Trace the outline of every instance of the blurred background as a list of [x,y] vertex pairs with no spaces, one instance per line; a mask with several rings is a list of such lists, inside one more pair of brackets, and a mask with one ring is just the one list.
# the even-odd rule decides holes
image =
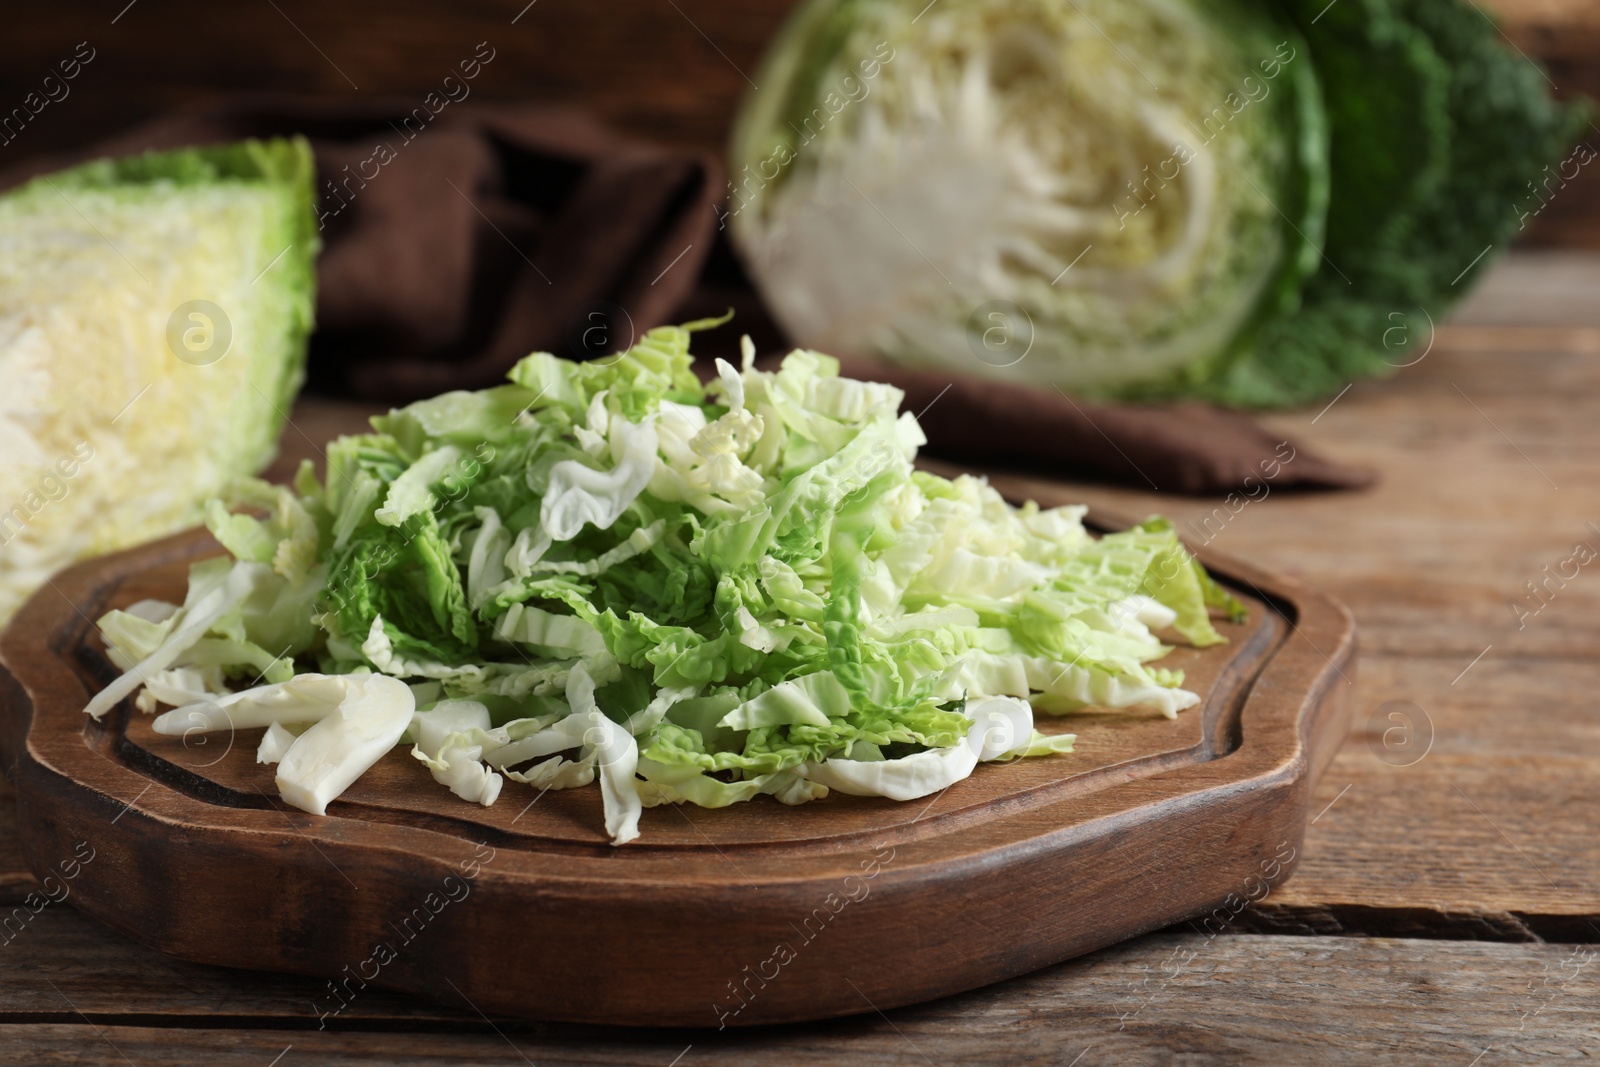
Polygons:
[[[160,115],[246,94],[318,98],[337,108],[386,101],[411,105],[484,41],[498,57],[470,87],[473,102],[552,103],[579,108],[622,133],[726,160],[730,129],[765,53],[799,0],[617,0],[595,5],[565,0],[484,0],[312,3],[301,0],[254,0],[222,9],[196,0],[64,0],[14,16],[8,23],[0,76],[0,102],[18,103],[82,41],[95,50],[95,59],[48,118],[0,140],[0,175],[27,176],[55,163],[82,159],[83,150]],[[1504,45],[1540,65],[1557,100],[1600,97],[1600,4],[1580,0],[1464,0],[1497,22]],[[1518,249],[1556,251],[1600,247],[1600,181],[1586,167],[1515,236]],[[1492,293],[1458,312],[1466,321],[1496,320],[1510,307],[1571,319],[1574,305],[1560,295],[1592,280],[1584,264],[1542,256],[1512,289]],[[740,298],[744,275],[721,241],[712,254],[702,298],[685,308],[690,314],[736,303],[743,329],[752,330],[765,347],[783,341],[758,306]]]
[[[72,85],[71,113],[37,125],[0,149],[0,167],[94,142],[167,110],[223,94],[258,92],[306,94],[348,101],[373,97],[417,97],[429,91],[483,40],[499,54],[471,91],[476,101],[544,101],[580,106],[628,134],[724,156],[732,119],[767,46],[799,0],[608,0],[604,4],[558,0],[494,3],[477,0],[350,0],[337,4],[289,0],[251,0],[222,9],[199,0],[62,0],[9,19],[0,74],[0,100],[19,100],[81,40],[100,50],[89,71]],[[1545,66],[1558,98],[1600,97],[1600,4],[1584,0],[1482,0],[1512,46]],[[1520,244],[1543,248],[1600,246],[1600,180],[1586,173],[1531,224]]]

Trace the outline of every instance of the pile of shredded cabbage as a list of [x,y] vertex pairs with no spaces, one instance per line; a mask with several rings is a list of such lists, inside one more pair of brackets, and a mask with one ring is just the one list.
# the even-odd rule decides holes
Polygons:
[[671,802],[719,807],[765,794],[795,805],[836,791],[906,800],[933,794],[970,775],[978,762],[1071,751],[1072,735],[1037,733],[1032,712],[1146,706],[1170,716],[1199,702],[1177,673],[1147,666],[1170,650],[1150,631],[1169,628],[1196,646],[1221,642],[1207,608],[1240,611],[1159,520],[1095,540],[1084,531],[1081,508],[1010,507],[982,478],[944,479],[911,466],[924,437],[895,387],[841,378],[834,358],[795,350],[775,373],[756,370],[747,338],[742,371],[721,360],[708,386],[691,370],[690,334],[719,320],[655,329],[626,354],[580,365],[540,352],[520,361],[500,388],[446,394],[373,419],[375,432],[330,443],[325,485],[304,465],[292,489],[253,482],[208,509],[208,527],[231,554],[194,564],[183,605],[142,601],[99,620],[111,659],[125,672],[85,708],[97,719],[130,695],[167,735],[266,727],[257,758],[273,765],[283,800],[316,815],[401,741],[438,781],[467,802],[493,805],[507,778],[543,791],[601,782],[606,833],[616,845],[636,838],[642,808]]

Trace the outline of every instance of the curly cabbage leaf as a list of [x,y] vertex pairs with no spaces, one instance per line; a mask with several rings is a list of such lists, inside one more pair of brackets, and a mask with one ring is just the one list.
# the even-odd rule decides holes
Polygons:
[[1555,168],[1587,118],[1589,107],[1552,101],[1543,72],[1504,46],[1492,22],[1466,0],[1359,0],[1326,10],[1317,0],[1284,0],[1284,8],[1305,33],[1328,102],[1332,191],[1323,268],[1307,283],[1299,313],[1268,323],[1254,349],[1199,391],[1225,403],[1265,407],[1306,402],[1336,391],[1357,377],[1389,374],[1415,361],[1431,341],[1433,327],[1493,261],[1492,251],[1517,236],[1532,187],[1547,166]]

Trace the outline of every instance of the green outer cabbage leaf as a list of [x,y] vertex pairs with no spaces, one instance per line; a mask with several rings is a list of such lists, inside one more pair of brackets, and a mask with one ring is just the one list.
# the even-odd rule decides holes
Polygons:
[[1338,390],[1355,378],[1392,373],[1426,354],[1435,326],[1493,260],[1492,249],[1503,246],[1525,226],[1521,216],[1545,167],[1554,168],[1588,119],[1590,106],[1552,101],[1543,72],[1508,48],[1479,8],[1464,0],[1343,0],[1331,8],[1315,0],[1281,0],[1308,41],[1329,113],[1331,185],[1324,264],[1307,285],[1300,312],[1268,324],[1249,355],[1197,390],[1212,399],[1239,406],[1280,406],[1308,402]]

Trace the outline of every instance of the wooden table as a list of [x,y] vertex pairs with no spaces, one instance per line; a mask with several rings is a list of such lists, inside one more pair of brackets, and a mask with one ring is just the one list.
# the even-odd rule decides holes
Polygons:
[[[1523,584],[1559,571],[1581,541],[1600,549],[1600,313],[1591,300],[1600,260],[1523,255],[1497,271],[1420,362],[1386,383],[1358,383],[1327,408],[1274,416],[1267,424],[1327,453],[1381,468],[1384,481],[1367,494],[1273,494],[1212,527],[1214,547],[1301,576],[1345,600],[1358,616],[1363,644],[1353,732],[1326,778],[1297,876],[1216,934],[1187,924],[975,993],[921,1006],[829,1023],[750,1032],[650,1032],[508,1022],[367,991],[323,1032],[312,1007],[320,982],[179,964],[109,933],[59,903],[0,935],[0,1061],[237,1064],[255,1067],[377,1059],[387,1063],[614,1064],[1058,1063],[1428,1063],[1482,1065],[1600,1052],[1600,851],[1595,832],[1600,809],[1600,558],[1534,601]],[[1157,510],[1197,524],[1217,503],[1083,484],[1082,499],[1133,514]],[[361,413],[339,405],[303,403],[285,439],[286,454],[303,455]],[[0,792],[0,900],[9,909],[37,888],[15,854],[13,796]],[[1148,884],[1128,884],[1129,895],[1151,892],[1161,875],[1158,856]]]

